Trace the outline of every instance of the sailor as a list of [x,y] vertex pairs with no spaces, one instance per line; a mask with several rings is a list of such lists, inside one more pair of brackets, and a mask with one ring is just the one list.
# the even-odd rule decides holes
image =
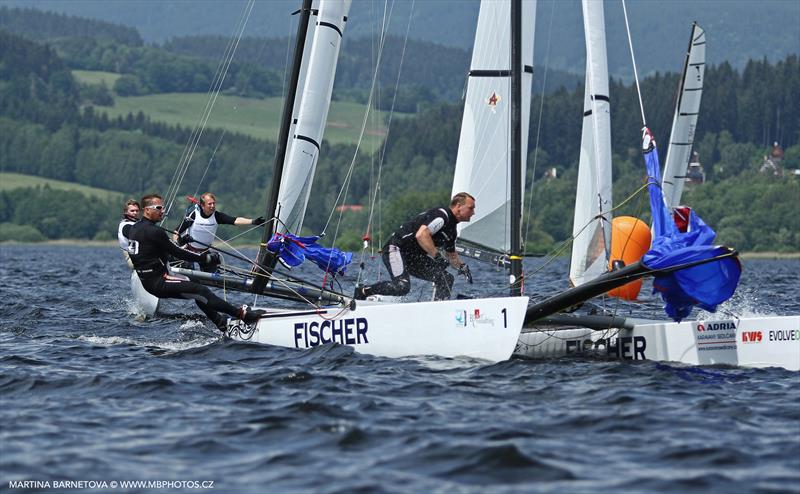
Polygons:
[[[216,232],[219,224],[227,224],[240,226],[249,225],[261,225],[266,222],[263,216],[253,219],[242,217],[233,217],[220,211],[216,210],[216,196],[210,192],[206,192],[201,196],[200,203],[190,207],[187,211],[173,238],[178,244],[195,253],[206,253],[216,236]],[[214,271],[217,267],[200,262],[200,269],[204,271]]]
[[[402,225],[391,236],[382,249],[382,259],[392,279],[368,286],[356,286],[354,298],[362,300],[373,294],[404,296],[411,290],[410,275],[433,282],[435,286],[434,300],[444,300],[450,298],[454,277],[445,270],[449,266],[453,266],[471,283],[472,277],[468,267],[460,258],[455,249],[455,242],[457,235],[456,226],[458,222],[469,222],[475,211],[475,198],[464,191],[453,196],[449,207],[434,208],[424,212]],[[439,248],[444,248],[445,258],[441,254]]]
[[220,330],[225,331],[228,319],[218,313],[223,312],[248,324],[252,324],[266,313],[262,310],[253,310],[246,306],[237,307],[216,296],[205,286],[190,281],[186,278],[170,275],[167,270],[167,259],[170,254],[179,259],[191,262],[203,262],[209,265],[219,264],[220,258],[216,252],[200,254],[183,249],[171,242],[165,230],[156,225],[162,218],[164,213],[163,199],[157,193],[142,197],[143,215],[142,220],[132,225],[125,226],[122,231],[129,241],[128,250],[135,269],[146,291],[160,298],[174,298],[193,299],[199,307]]
[[129,268],[133,270],[133,265],[128,252],[128,240],[122,232],[123,228],[127,225],[131,225],[139,221],[140,213],[140,205],[135,199],[128,199],[124,205],[123,210],[123,216],[118,227],[118,241],[124,258]]

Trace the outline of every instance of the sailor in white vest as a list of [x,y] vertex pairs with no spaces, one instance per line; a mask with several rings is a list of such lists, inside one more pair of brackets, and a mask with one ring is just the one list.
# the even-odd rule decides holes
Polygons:
[[[200,204],[189,208],[177,230],[174,238],[177,243],[190,251],[198,253],[205,253],[216,237],[216,232],[219,224],[228,224],[240,226],[255,225],[261,225],[266,222],[263,216],[253,219],[242,217],[233,217],[220,211],[216,210],[216,198],[213,193],[207,192],[201,196]],[[200,269],[204,271],[212,271],[216,270],[217,265],[206,265],[200,262]]]
[[127,237],[122,233],[123,227],[136,223],[140,218],[140,205],[135,199],[128,199],[123,208],[123,217],[118,226],[118,241],[124,258],[129,268],[133,270],[133,265],[128,253],[128,246],[129,242]]

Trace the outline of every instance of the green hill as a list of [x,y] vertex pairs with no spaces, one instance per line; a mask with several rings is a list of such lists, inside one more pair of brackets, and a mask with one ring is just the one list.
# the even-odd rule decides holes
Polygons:
[[[269,98],[261,99],[224,95],[219,95],[208,121],[209,128],[220,128],[261,139],[276,141],[283,103],[282,98]],[[105,112],[110,118],[141,112],[153,121],[194,129],[210,97],[203,93],[168,93],[142,96],[114,97],[114,106],[95,106],[97,113]],[[333,101],[330,108],[324,139],[332,144],[355,144],[360,136],[366,105],[351,102]],[[387,112],[374,111],[371,115],[366,129],[362,145],[363,150],[369,153],[375,151],[385,137]],[[77,80],[85,84],[99,84],[103,82],[110,88],[119,75],[107,72],[93,71],[72,71]],[[395,117],[402,118],[405,114],[396,113]]]
[[29,175],[14,173],[0,172],[0,192],[8,191],[21,188],[31,188],[39,186],[43,187],[47,186],[55,190],[76,191],[88,197],[94,197],[104,201],[109,200],[119,201],[121,205],[124,198],[124,193],[98,188],[92,187],[64,181],[45,178]]

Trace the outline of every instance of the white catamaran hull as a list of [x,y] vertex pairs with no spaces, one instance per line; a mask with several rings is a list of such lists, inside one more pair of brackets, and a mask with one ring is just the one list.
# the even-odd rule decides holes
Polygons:
[[388,357],[434,355],[446,357],[466,356],[495,362],[509,359],[519,338],[528,300],[526,296],[396,304],[375,303],[360,301],[354,310],[338,308],[322,308],[318,310],[296,310],[272,311],[258,322],[253,333],[248,333],[240,327],[232,326],[227,333],[230,338],[292,348],[305,349],[333,342],[349,346],[362,353]]
[[145,290],[136,272],[137,271],[132,271],[130,280],[131,284],[131,289],[133,300],[137,307],[138,312],[148,317],[153,317],[156,313],[160,302],[159,298],[151,294]]
[[632,329],[595,330],[582,328],[570,329],[524,329],[514,353],[516,355],[531,358],[551,358],[584,353],[626,360],[648,360],[678,362],[693,365],[724,364],[748,367],[782,367],[789,370],[800,370],[800,316],[777,316],[773,317],[750,317],[734,319],[715,319],[702,321],[666,322],[650,322],[633,325]]

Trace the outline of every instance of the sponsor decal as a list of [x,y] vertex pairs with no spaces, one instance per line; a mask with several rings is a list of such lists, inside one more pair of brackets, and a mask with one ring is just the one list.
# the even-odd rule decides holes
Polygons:
[[696,326],[698,332],[712,331],[735,330],[736,326],[734,321],[722,321],[718,322],[697,323]]
[[296,348],[309,348],[328,343],[338,343],[344,345],[356,345],[369,343],[367,335],[368,331],[368,320],[363,317],[294,323],[294,339]]
[[737,326],[735,321],[722,321],[702,322],[694,323],[695,327],[695,333],[698,349],[700,351],[735,350],[737,341]]
[[763,340],[763,336],[762,331],[743,331],[741,334],[741,341],[744,343],[759,343]]
[[455,322],[457,327],[466,327],[467,323],[467,314],[466,310],[459,310],[455,311]]
[[494,318],[488,318],[485,314],[481,315],[480,309],[474,309],[472,313],[469,316],[469,321],[474,328],[478,325],[489,325],[494,326]]
[[794,341],[800,341],[800,330],[769,330],[768,335],[769,341],[785,342]]
[[493,113],[496,113],[496,109],[497,105],[501,100],[502,99],[497,93],[493,91],[491,96],[486,100],[488,105]]
[[625,360],[643,360],[647,359],[646,355],[647,341],[644,336],[629,336],[627,337],[615,337],[599,340],[594,344],[598,348],[604,346],[608,357]]

